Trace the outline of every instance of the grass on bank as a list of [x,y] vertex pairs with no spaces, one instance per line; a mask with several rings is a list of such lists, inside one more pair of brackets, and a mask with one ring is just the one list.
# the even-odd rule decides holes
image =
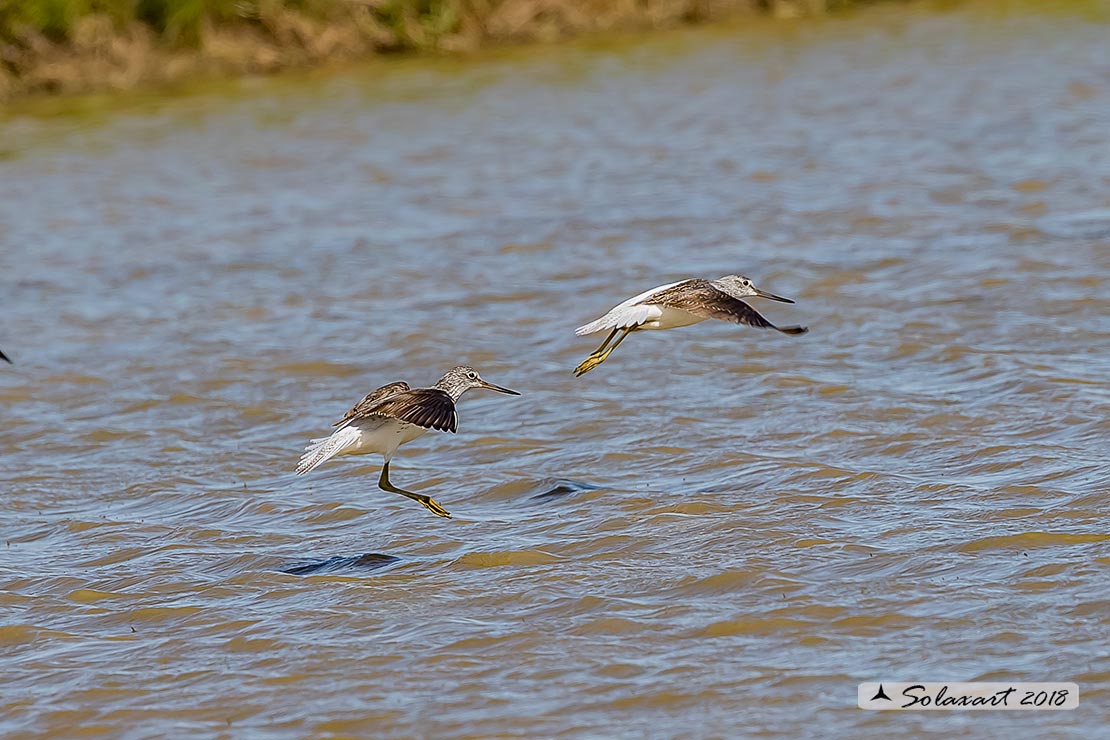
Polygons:
[[210,75],[258,74],[383,52],[436,50],[447,51],[471,50],[490,43],[551,41],[592,32],[666,27],[717,19],[743,12],[770,13],[780,16],[810,15],[875,0],[0,0],[0,101],[35,92],[73,92],[103,89],[124,89]]
[[[268,19],[284,14],[291,14],[326,22],[359,22],[358,16],[370,17],[385,28],[393,30],[402,42],[413,42],[405,28],[417,22],[424,31],[419,38],[453,30],[464,0],[2,0],[0,4],[0,41],[21,43],[36,35],[54,43],[63,44],[73,41],[82,20],[95,16],[109,19],[120,30],[134,24],[142,24],[167,42],[184,46],[195,46],[201,42],[205,25],[252,25],[265,30]],[[480,0],[489,8],[497,3]]]

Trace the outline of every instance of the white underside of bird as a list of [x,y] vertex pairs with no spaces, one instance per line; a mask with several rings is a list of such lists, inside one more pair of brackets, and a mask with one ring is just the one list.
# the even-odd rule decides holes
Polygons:
[[576,335],[582,336],[613,329],[637,328],[647,330],[662,330],[692,325],[705,321],[706,317],[695,315],[686,311],[650,303],[648,300],[651,296],[686,281],[679,281],[650,289],[619,304],[598,319],[579,327],[575,331]]
[[344,455],[381,454],[387,463],[399,447],[418,438],[429,431],[427,428],[394,419],[384,418],[368,418],[355,421],[337,430],[328,437],[311,440],[297,466],[297,474],[304,474],[316,468],[331,458]]

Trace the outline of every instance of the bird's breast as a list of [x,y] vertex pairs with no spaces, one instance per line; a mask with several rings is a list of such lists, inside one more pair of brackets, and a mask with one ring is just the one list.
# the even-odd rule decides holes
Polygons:
[[660,315],[656,318],[651,319],[644,323],[641,328],[646,329],[660,330],[681,327],[699,323],[705,320],[704,318],[679,309],[663,306],[660,309]]
[[385,420],[375,419],[359,425],[361,437],[355,453],[375,453],[390,454],[400,446],[417,438],[429,430],[422,427],[393,419]]
[[430,431],[426,428],[416,425],[404,423],[400,425],[395,433],[400,439],[402,444],[413,440]]

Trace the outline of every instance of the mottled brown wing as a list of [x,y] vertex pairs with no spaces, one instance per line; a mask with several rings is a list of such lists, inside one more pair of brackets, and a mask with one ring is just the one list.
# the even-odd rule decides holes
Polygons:
[[706,295],[717,292],[709,281],[701,278],[692,278],[675,284],[646,296],[641,302],[645,304],[670,305],[675,305],[675,301],[688,297],[697,302],[704,302]]
[[442,390],[434,388],[420,388],[395,394],[376,405],[367,415],[391,417],[419,426],[453,433],[457,431],[458,420],[453,399],[449,394]]
[[366,395],[363,399],[348,411],[340,421],[336,422],[333,426],[340,427],[345,426],[352,420],[367,413],[376,405],[392,395],[409,390],[410,386],[405,381],[397,381],[383,386]]
[[681,292],[677,291],[663,301],[653,296],[653,301],[708,319],[717,319],[758,328],[770,328],[786,334],[797,335],[806,333],[809,328],[800,326],[778,327],[764,317],[748,304],[721,291],[707,283],[705,285],[687,286]]

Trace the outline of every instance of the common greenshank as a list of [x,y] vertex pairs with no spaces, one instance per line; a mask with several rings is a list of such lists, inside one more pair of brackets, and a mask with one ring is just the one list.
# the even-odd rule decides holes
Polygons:
[[642,330],[663,330],[696,324],[708,319],[718,319],[759,328],[771,328],[786,334],[797,335],[804,334],[808,329],[802,326],[777,327],[741,299],[752,295],[786,303],[795,303],[791,300],[758,289],[750,279],[742,275],[728,275],[715,280],[695,278],[659,286],[631,298],[618,305],[601,317],[576,329],[576,334],[582,336],[606,330],[611,331],[602,345],[576,367],[575,376],[581,376],[603,362],[630,333]]
[[430,388],[412,388],[403,381],[390,383],[370,393],[351,409],[334,426],[339,427],[328,437],[311,440],[296,469],[298,476],[307,473],[337,455],[377,453],[383,455],[384,461],[378,484],[382,490],[400,494],[418,502],[437,515],[450,518],[450,514],[431,497],[397,488],[389,480],[390,461],[398,447],[419,437],[431,429],[454,433],[458,428],[457,402],[467,390],[479,388],[512,395],[521,395],[515,391],[484,381],[473,367],[457,366],[450,370]]

